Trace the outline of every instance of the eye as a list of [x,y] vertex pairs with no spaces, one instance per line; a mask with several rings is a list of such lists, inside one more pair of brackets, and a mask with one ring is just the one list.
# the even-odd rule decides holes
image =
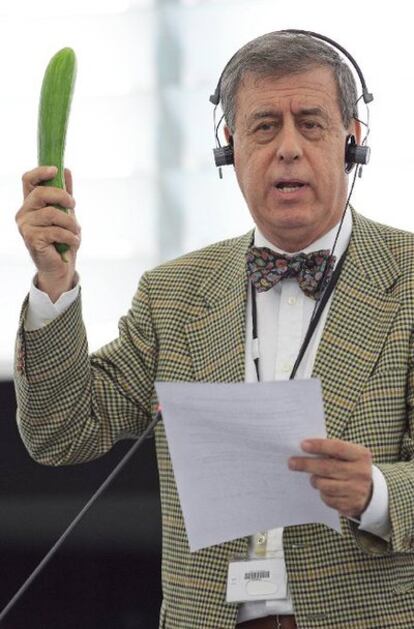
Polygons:
[[317,123],[313,121],[304,121],[303,124],[306,128],[311,129],[316,128],[321,126]]
[[275,124],[271,122],[263,122],[259,124],[255,129],[256,133],[257,131],[266,132],[273,131],[275,127]]
[[324,130],[324,128],[321,122],[314,120],[302,120],[299,125],[302,133],[310,139],[317,139],[321,138]]

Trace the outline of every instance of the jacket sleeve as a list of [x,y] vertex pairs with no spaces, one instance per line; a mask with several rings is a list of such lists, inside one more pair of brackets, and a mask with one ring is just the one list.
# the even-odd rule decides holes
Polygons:
[[407,408],[407,423],[406,430],[403,436],[400,448],[400,461],[396,463],[386,463],[378,465],[386,480],[389,493],[389,513],[391,524],[391,534],[390,545],[393,552],[406,553],[414,553],[414,373],[413,356],[414,348],[412,343],[410,350],[411,363],[408,376],[406,404]]
[[23,305],[16,344],[15,381],[17,400],[17,420],[20,434],[31,456],[40,463],[50,465],[70,464],[91,460],[105,453],[117,440],[138,435],[143,431],[151,418],[151,399],[154,394],[153,383],[156,367],[157,343],[152,324],[147,276],[143,275],[128,314],[120,319],[118,338],[89,356],[86,333],[82,318],[80,296],[65,312],[43,328],[30,332],[25,330],[23,324],[27,307],[27,298]]
[[407,381],[406,396],[406,427],[400,443],[400,456],[398,462],[376,464],[384,476],[388,487],[389,503],[389,516],[391,527],[391,535],[388,542],[379,537],[362,530],[358,530],[357,525],[351,522],[350,527],[360,547],[371,554],[381,555],[391,553],[414,554],[414,345],[412,334],[410,350],[410,362]]

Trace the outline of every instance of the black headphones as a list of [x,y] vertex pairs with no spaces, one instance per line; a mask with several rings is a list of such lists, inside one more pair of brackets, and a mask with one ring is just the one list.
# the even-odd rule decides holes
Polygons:
[[[230,136],[229,144],[225,146],[221,145],[218,135],[219,128],[224,116],[222,116],[217,125],[215,119],[216,109],[220,102],[221,94],[221,83],[225,71],[236,55],[237,51],[227,63],[221,74],[214,93],[210,97],[210,101],[214,106],[214,130],[216,141],[216,146],[213,150],[215,164],[219,169],[220,178],[222,177],[221,166],[234,164],[234,157],[233,140]],[[341,52],[350,62],[358,75],[362,88],[362,98],[367,106],[368,113],[368,103],[373,102],[373,94],[369,92],[361,70],[355,60],[346,49],[333,40],[315,32],[296,29],[287,29],[279,31],[274,31],[280,33],[303,34],[326,42]],[[361,145],[356,144],[355,136],[351,135],[347,135],[345,146],[345,172],[349,174],[355,164],[364,165],[368,163],[370,156],[370,148],[364,144],[369,134],[369,123],[367,123],[367,133]]]

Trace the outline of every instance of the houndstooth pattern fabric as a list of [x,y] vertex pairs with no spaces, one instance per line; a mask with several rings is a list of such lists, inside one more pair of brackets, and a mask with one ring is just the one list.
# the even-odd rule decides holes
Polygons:
[[[369,447],[388,484],[392,535],[389,543],[368,533],[358,531],[353,523],[341,518],[342,536],[320,524],[285,527],[283,541],[288,578],[299,629],[377,629],[414,627],[414,465],[413,416],[414,394],[413,346],[414,302],[414,236],[370,221],[355,213],[350,248],[335,292],[312,374],[321,378],[328,435],[357,442]],[[77,463],[98,457],[124,436],[141,433],[155,407],[154,380],[235,382],[244,380],[245,327],[247,282],[245,257],[252,233],[211,246],[162,265],[143,276],[129,312],[119,321],[119,337],[89,357],[79,298],[64,314],[43,329],[25,333],[23,323],[27,302],[23,306],[16,347],[16,384],[19,432],[32,456],[42,464],[55,465]],[[164,595],[159,626],[168,629],[234,629],[238,606],[225,604],[227,564],[232,555],[247,553],[247,538],[190,553],[162,423],[155,429],[162,509],[163,537],[162,583]]]

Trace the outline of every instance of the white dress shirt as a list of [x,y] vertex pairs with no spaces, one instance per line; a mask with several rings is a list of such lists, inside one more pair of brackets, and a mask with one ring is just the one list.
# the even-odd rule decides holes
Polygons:
[[[257,293],[257,316],[260,374],[261,382],[288,379],[307,329],[315,304],[314,300],[305,296],[295,279],[285,279],[267,292]],[[28,309],[25,322],[25,329],[30,331],[42,327],[64,312],[77,298],[79,290],[79,279],[76,275],[74,288],[60,296],[56,302],[52,303],[47,294],[39,290],[35,284],[35,277],[30,289]],[[361,518],[359,527],[385,539],[389,538],[390,526],[388,511],[388,492],[386,482],[380,470],[373,465],[373,493],[370,503]],[[273,614],[285,614],[294,613],[289,591],[287,598],[269,601],[251,602],[240,605],[238,618],[238,622]],[[311,377],[316,355],[332,299],[334,290],[323,312],[297,372],[296,378],[307,378]],[[249,556],[254,557],[262,544],[266,556],[283,556],[282,536],[283,528],[276,528],[253,536],[250,541]],[[249,285],[247,304],[246,332],[245,375],[246,382],[256,382],[257,378],[253,357],[251,306],[251,289]],[[337,261],[344,252],[350,239],[352,230],[352,215],[347,211],[335,251]],[[303,250],[307,253],[321,249],[331,249],[339,226],[335,226],[332,230]],[[256,227],[254,241],[256,246],[266,246],[273,250],[285,253],[266,240]],[[285,566],[282,562],[282,569],[286,575]],[[316,491],[309,485],[311,491]]]

